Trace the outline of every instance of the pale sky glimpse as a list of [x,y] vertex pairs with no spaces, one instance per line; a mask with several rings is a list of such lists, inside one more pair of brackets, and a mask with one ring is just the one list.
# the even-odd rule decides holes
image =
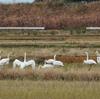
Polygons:
[[12,2],[19,3],[31,3],[35,0],[0,0],[0,3],[14,3]]

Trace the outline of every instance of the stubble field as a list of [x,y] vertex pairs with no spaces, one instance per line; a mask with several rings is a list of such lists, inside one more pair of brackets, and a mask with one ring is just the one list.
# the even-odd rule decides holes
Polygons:
[[[88,50],[90,58],[95,60],[96,62],[96,55],[95,51],[97,50],[100,51],[100,43],[99,45],[100,39],[99,41],[100,36],[97,32],[96,36],[95,33],[85,34],[79,34],[81,35],[76,34],[72,34],[67,31],[58,31],[56,30],[52,32],[48,30],[46,34],[46,32],[40,31],[38,33],[34,31],[31,33],[15,33],[15,34],[12,32],[9,34],[5,32],[5,34],[1,35],[2,33],[0,35],[0,44],[1,58],[7,57],[7,53],[11,53],[10,58],[10,63],[9,65],[5,65],[0,71],[0,98],[3,99],[12,99],[10,98],[16,99],[20,99],[18,98],[24,99],[28,99],[32,98],[37,99],[67,99],[65,98],[72,99],[99,99],[100,97],[100,69],[99,64],[95,65],[94,64],[89,72],[89,70],[90,66],[88,65],[83,64],[83,60],[86,59],[84,52]],[[16,68],[16,70],[11,69],[13,68],[12,62],[13,64],[14,59],[18,59],[23,61],[24,56],[24,52],[28,53],[27,54],[27,60],[34,59],[36,62],[36,70],[32,71],[31,67],[27,68],[24,69],[26,70],[19,70],[19,68]],[[44,64],[44,60],[47,59],[52,58],[56,53],[57,55],[57,60],[62,60],[60,61],[64,62],[64,67],[51,69],[39,69],[38,66]]]

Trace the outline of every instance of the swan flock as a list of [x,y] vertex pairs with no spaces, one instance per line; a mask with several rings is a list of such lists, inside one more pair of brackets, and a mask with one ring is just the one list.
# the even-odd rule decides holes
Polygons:
[[[18,60],[20,59],[15,59],[13,62],[13,69],[15,69],[17,67],[21,68],[19,69],[24,69],[26,67],[31,66],[33,70],[35,69],[36,65],[35,60],[31,59],[33,60],[28,60],[27,62],[26,55],[26,51],[24,54],[24,61]],[[54,59],[50,59],[43,61],[45,62],[43,66],[39,66],[39,68],[50,68],[53,67],[51,68],[62,66],[64,66],[63,62],[56,60],[56,55],[54,55]],[[2,59],[0,54],[0,68],[4,66],[5,65],[9,64],[10,59],[9,54],[8,54],[7,58],[4,58]]]
[[[13,62],[13,68],[14,70],[17,66],[21,69],[24,69],[26,67],[31,66],[33,70],[37,67],[36,66],[35,60],[31,59],[33,60],[27,60],[26,57],[26,51],[24,54],[24,60],[22,61],[18,59],[15,59]],[[63,67],[64,66],[63,62],[56,59],[57,54],[56,56],[55,54],[53,59],[44,60],[44,65],[40,65],[39,68],[48,68]],[[92,65],[94,65],[98,63],[99,65],[100,63],[100,55],[98,51],[96,51],[96,57],[97,55],[96,61],[92,59],[89,58],[88,52],[85,52],[86,56],[86,58],[87,59],[83,60],[83,64],[91,65],[90,66],[89,71],[91,69]],[[10,57],[10,54],[8,54],[7,58],[3,58],[3,60],[0,54],[0,68],[4,66],[5,65],[9,64],[10,59],[9,55]]]

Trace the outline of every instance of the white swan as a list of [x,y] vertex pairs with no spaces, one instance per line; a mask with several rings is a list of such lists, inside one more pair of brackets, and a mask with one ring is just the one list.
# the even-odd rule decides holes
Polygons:
[[45,62],[43,66],[40,65],[39,68],[44,68],[42,69],[47,68],[54,68],[54,65],[52,64],[47,64],[45,60]]
[[56,59],[56,55],[54,55],[54,59],[49,59],[44,61],[48,64],[52,64]]
[[0,66],[6,65],[9,64],[10,58],[9,57],[9,53],[7,58],[5,58],[1,59],[0,62]]
[[53,64],[55,66],[64,66],[63,62],[59,61],[56,60],[56,55],[54,55],[54,59],[45,60],[45,63],[49,64]]
[[96,51],[97,59],[97,63],[100,64],[100,55],[98,51]]
[[88,52],[85,52],[86,56],[87,54],[87,59],[83,61],[85,62],[82,63],[90,65],[90,68],[87,70],[90,70],[91,69],[93,64],[97,64],[93,59],[89,59]]
[[24,69],[26,67],[31,65],[33,70],[35,69],[35,61],[33,60],[26,61],[26,51],[24,54],[24,61],[19,61],[21,60],[15,59],[15,61],[13,63],[13,69],[17,68],[16,67],[16,65],[20,67],[20,69]]
[[55,66],[64,66],[63,62],[59,61],[54,61],[53,64]]
[[17,68],[16,67],[16,65],[20,67],[21,67],[21,65],[23,62],[17,59],[15,59],[13,63],[13,69]]

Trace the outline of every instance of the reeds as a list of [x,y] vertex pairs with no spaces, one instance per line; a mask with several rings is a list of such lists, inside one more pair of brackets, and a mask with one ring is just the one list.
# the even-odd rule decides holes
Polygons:
[[100,81],[100,73],[98,69],[100,68],[98,67],[93,68],[91,71],[88,71],[88,67],[80,67],[82,68],[77,67],[73,68],[75,67],[71,68],[73,67],[69,68],[65,69],[67,70],[61,68],[49,69],[37,69],[33,71],[29,69],[30,70],[17,70],[19,69],[15,70],[9,69],[0,70],[0,80],[36,80],[34,81],[41,80],[57,80],[72,81]]

